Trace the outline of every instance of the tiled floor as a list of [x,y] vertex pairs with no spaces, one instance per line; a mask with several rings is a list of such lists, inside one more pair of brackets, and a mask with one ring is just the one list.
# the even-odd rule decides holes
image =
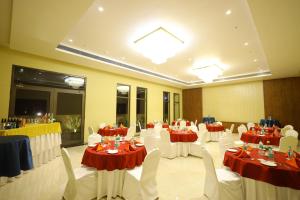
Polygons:
[[[205,171],[202,160],[201,158],[193,157],[190,156],[186,158],[180,157],[170,160],[169,159],[161,158],[158,170],[157,178],[160,200],[194,200],[200,198],[203,192],[203,188]],[[61,156],[56,158],[56,159],[33,170],[12,182],[0,187],[0,200],[61,200],[64,189],[67,180],[67,176]],[[74,168],[79,167],[85,146],[79,146],[77,147],[67,148],[71,156],[72,162]],[[214,159],[217,168],[221,165],[220,160],[219,148],[217,142],[207,142],[207,147]]]

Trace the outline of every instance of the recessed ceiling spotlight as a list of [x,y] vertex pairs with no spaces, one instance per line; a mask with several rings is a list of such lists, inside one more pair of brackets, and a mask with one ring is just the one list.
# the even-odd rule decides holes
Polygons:
[[226,15],[230,15],[232,12],[230,9],[225,12]]
[[257,59],[254,59],[253,62],[257,62]]
[[244,46],[248,46],[249,44],[250,43],[246,42],[245,41]]
[[100,6],[99,5],[98,10],[99,12],[103,12],[104,10],[104,8]]
[[71,39],[67,40],[71,43],[73,42],[73,39]]

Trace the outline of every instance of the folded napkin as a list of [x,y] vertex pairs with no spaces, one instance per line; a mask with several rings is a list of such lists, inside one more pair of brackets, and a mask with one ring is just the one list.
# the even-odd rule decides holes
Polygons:
[[250,158],[250,157],[247,153],[247,152],[243,150],[240,150],[234,154],[239,158]]
[[98,152],[99,151],[103,151],[104,149],[104,147],[99,143],[92,149]]
[[289,160],[286,160],[286,164],[289,164],[287,165],[291,166],[295,168],[299,168],[300,164],[300,160],[298,159],[293,158]]

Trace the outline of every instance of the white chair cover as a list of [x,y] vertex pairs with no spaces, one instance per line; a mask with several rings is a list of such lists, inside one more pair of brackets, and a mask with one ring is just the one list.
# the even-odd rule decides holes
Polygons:
[[104,128],[106,125],[106,123],[100,123],[99,126],[100,129]]
[[281,135],[285,136],[285,133],[289,130],[293,130],[294,129],[292,125],[286,125],[286,127],[285,125],[283,129],[282,127],[280,134],[281,132]]
[[180,128],[186,127],[186,121],[182,120],[180,122]]
[[280,137],[279,150],[279,151],[283,152],[287,152],[289,147],[290,146],[292,150],[298,151],[297,150],[298,140],[299,139],[293,136],[286,136],[281,138]]
[[252,122],[248,122],[247,125],[248,130],[249,130],[253,127],[255,127],[255,124]]
[[199,132],[202,132],[207,131],[206,124],[202,123],[200,123],[199,122],[198,127]]
[[127,134],[125,138],[127,139],[125,140],[129,140],[135,136],[136,131],[135,130],[135,126],[130,126],[127,131]]
[[85,168],[83,167],[73,170],[69,154],[65,148],[62,148],[61,152],[65,166],[68,176],[68,180],[67,185],[64,192],[64,199],[69,200],[74,200],[91,199],[96,198],[97,194],[97,187],[96,170],[95,170],[91,168]]
[[298,132],[295,130],[288,130],[285,132],[285,136],[292,136],[296,138],[298,138]]
[[225,132],[219,139],[219,148],[221,163],[223,163],[225,151],[229,148],[231,147],[235,147],[234,146],[232,138],[231,133],[229,130]]
[[208,134],[207,130],[205,131],[200,133],[200,132],[199,130],[198,137],[197,141],[190,144],[190,154],[197,157],[202,157],[202,152],[201,154],[202,150],[201,149],[205,147],[207,135]]
[[160,152],[158,149],[154,149],[154,150],[148,153],[144,161],[142,166],[134,168],[133,170],[129,170],[126,172],[123,191],[123,197],[127,200],[153,200],[158,198],[158,193],[157,189],[156,176],[159,162],[160,158]]
[[177,154],[177,143],[172,143],[170,140],[170,135],[166,130],[162,129],[160,133],[161,142],[160,144],[161,156],[172,159],[170,158],[175,158]]
[[247,130],[246,126],[243,124],[241,124],[238,128],[239,138],[241,138],[242,133],[246,132]]
[[202,152],[204,165],[206,170],[204,189],[204,194],[208,199],[223,200],[239,200],[243,199],[242,186],[240,176],[228,170],[224,169],[219,169],[215,170],[213,160],[211,156],[205,148],[202,148]]

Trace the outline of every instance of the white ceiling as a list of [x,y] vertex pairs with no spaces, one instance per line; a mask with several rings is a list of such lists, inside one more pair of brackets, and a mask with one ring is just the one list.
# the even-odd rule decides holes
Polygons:
[[[225,77],[235,76],[245,74],[257,73],[270,70],[273,75],[269,78],[296,76],[300,75],[299,37],[300,33],[300,16],[297,10],[300,6],[299,1],[294,0],[284,3],[278,0],[267,0],[263,1],[255,0],[228,0],[224,1],[214,0],[194,0],[184,1],[166,0],[162,1],[156,0],[121,0],[78,0],[74,5],[74,1],[68,0],[63,1],[57,0],[47,1],[29,0],[25,1],[19,0],[14,0],[10,20],[9,9],[6,16],[12,23],[6,23],[6,34],[0,34],[0,44],[5,45],[5,37],[10,34],[9,47],[17,50],[102,70],[129,76],[184,88],[194,81],[200,80],[188,71],[198,61],[215,58],[228,66],[223,75]],[[134,50],[131,46],[132,41],[158,27],[162,26],[186,42],[186,47],[174,57],[169,59],[166,63],[157,65]],[[171,78],[171,82],[155,77],[131,71],[112,65],[59,51],[55,48],[60,44],[70,47],[131,66]],[[229,8],[233,12],[229,15],[224,14]],[[98,11],[99,6],[104,8],[103,12]],[[246,41],[249,45],[245,46]]]

